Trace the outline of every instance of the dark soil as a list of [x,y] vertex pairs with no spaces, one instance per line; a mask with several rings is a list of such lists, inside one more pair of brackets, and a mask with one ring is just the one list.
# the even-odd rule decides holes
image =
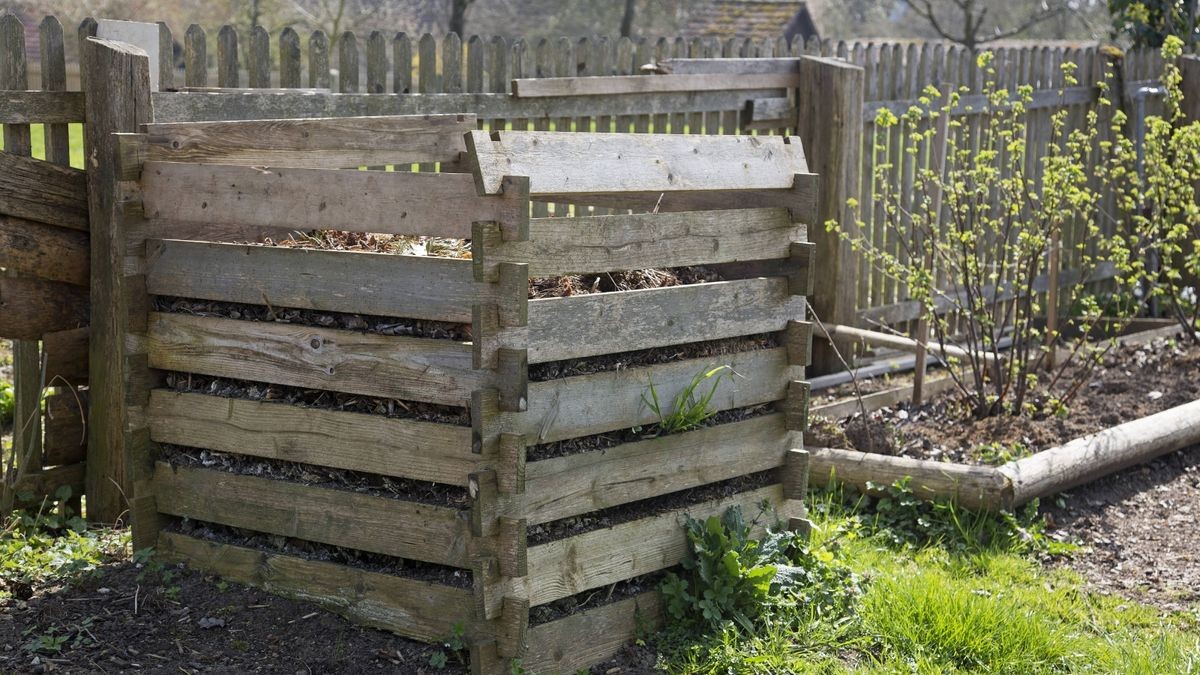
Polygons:
[[554,277],[534,278],[529,281],[529,299],[561,297],[620,291],[648,289],[721,281],[723,277],[715,271],[702,267],[683,267],[663,269],[649,269]]
[[[104,565],[96,575],[76,585],[39,588],[30,599],[0,602],[0,673],[107,673],[270,673],[274,674],[443,673],[467,672],[451,653],[446,671],[430,668],[430,657],[440,649],[355,625],[310,604],[281,598],[260,590],[215,580],[180,566],[170,568],[170,580],[125,560]],[[59,655],[34,655],[23,648],[33,639],[50,631],[71,636]]]
[[871,413],[866,420],[854,418],[848,423],[815,420],[805,439],[808,444],[820,447],[839,447],[911,457],[969,463],[1002,462],[1020,455],[1034,453],[1100,430],[1174,407],[1200,398],[1200,348],[1187,345],[1170,346],[1165,339],[1138,347],[1120,346],[1112,352],[1072,402],[1067,416],[1017,417],[1003,415],[975,420],[964,409],[955,392],[949,392],[918,408],[905,404]]
[[560,619],[582,611],[598,608],[658,588],[669,570],[662,570],[600,588],[591,590],[536,607],[531,609],[530,620],[531,625],[537,625]]
[[714,357],[773,348],[781,346],[780,333],[768,333],[755,335],[699,342],[584,358],[573,359],[529,365],[529,380],[535,382],[546,381],[601,372],[616,371],[692,359]]
[[1075,489],[1058,505],[1045,500],[1043,509],[1049,523],[1063,534],[1080,540],[1091,550],[1053,563],[1079,571],[1094,589],[1154,605],[1166,611],[1183,611],[1200,606],[1200,446],[1174,453]]

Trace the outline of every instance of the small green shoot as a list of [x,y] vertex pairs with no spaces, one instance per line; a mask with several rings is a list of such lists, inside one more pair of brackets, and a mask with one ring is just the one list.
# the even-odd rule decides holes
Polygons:
[[[669,412],[664,410],[653,380],[649,380],[648,391],[642,394],[642,401],[659,419],[657,435],[664,435],[686,431],[698,428],[718,412],[709,407],[721,380],[728,374],[731,378],[734,373],[731,366],[723,365],[707,371],[698,372],[687,385],[676,396]],[[711,381],[711,385],[706,392],[697,397],[697,390],[707,381]]]

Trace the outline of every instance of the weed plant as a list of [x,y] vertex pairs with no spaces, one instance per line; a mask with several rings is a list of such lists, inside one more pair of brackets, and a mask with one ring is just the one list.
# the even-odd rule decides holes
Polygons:
[[[664,408],[654,383],[650,379],[647,390],[642,396],[642,401],[659,419],[656,434],[663,435],[687,431],[698,428],[717,413],[711,406],[711,402],[723,378],[727,376],[732,377],[733,371],[730,366],[724,365],[697,373],[688,384],[676,396],[669,411]],[[698,392],[705,383],[712,383],[705,391]]]

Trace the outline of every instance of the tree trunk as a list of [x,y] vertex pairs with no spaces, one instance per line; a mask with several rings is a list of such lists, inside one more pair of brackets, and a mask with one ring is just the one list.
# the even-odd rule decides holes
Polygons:
[[632,30],[635,17],[636,0],[625,0],[624,10],[620,26],[620,37],[632,37]]

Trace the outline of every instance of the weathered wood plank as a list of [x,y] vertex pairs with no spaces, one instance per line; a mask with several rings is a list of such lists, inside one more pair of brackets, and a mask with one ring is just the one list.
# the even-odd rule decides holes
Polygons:
[[527,201],[514,189],[499,196],[478,196],[471,175],[313,169],[266,169],[251,167],[160,162],[148,162],[143,172],[144,208],[148,218],[169,222],[200,222],[221,225],[241,225],[250,229],[275,227],[283,231],[321,229],[394,234],[421,234],[454,238],[470,238],[471,222],[488,220],[516,224],[527,218]]
[[87,232],[51,226],[18,218],[0,215],[0,266],[16,276],[62,282],[82,286],[89,285],[90,246]]
[[527,413],[520,416],[514,424],[516,431],[525,435],[530,444],[549,442],[655,423],[658,419],[642,399],[652,381],[660,399],[669,408],[676,395],[697,375],[722,365],[729,365],[737,375],[731,378],[727,375],[722,379],[710,404],[711,408],[718,411],[776,401],[785,398],[788,383],[799,371],[787,366],[786,348],[776,348],[658,365],[529,384],[529,404]]
[[543,132],[475,131],[467,139],[477,183],[482,193],[495,194],[501,190],[503,178],[509,175],[529,176],[531,194],[642,192],[668,192],[696,190],[776,189],[792,187],[795,175],[809,171],[799,139],[787,137],[744,136],[689,136],[654,134],[612,134]]
[[481,119],[504,118],[575,117],[603,113],[615,115],[632,114],[658,114],[678,111],[691,112],[724,109],[740,110],[748,100],[780,96],[777,89],[636,94],[618,97],[600,95],[551,98],[521,99],[498,93],[468,93],[456,94],[426,93],[416,96],[408,94],[326,94],[300,91],[280,92],[247,91],[198,93],[156,92],[153,97],[157,120],[164,122],[209,121],[236,119],[269,119],[420,114],[458,114],[468,110]]
[[481,285],[477,291],[469,260],[348,251],[337,251],[170,240],[147,241],[146,270],[148,293],[283,307],[467,323],[471,322],[471,307],[488,288]]
[[[458,164],[460,153],[465,152],[464,134],[477,128],[474,114],[372,117],[351,117],[331,119],[241,121],[153,124],[144,126],[144,134],[122,138],[126,158],[122,164],[136,170],[140,161],[194,162],[265,167],[318,168],[342,168],[433,161]],[[124,175],[125,179],[136,180],[138,175]]]
[[47,333],[42,336],[43,347],[46,357],[46,380],[48,385],[58,386],[67,383],[74,385],[86,384],[88,377],[88,354],[90,329],[85,327],[70,330]]
[[796,87],[800,81],[797,73],[761,73],[739,74],[707,73],[652,76],[640,75],[576,77],[529,79],[513,79],[512,84],[512,95],[518,98],[531,98],[639,94],[654,93],[743,90],[756,89],[784,89]]
[[17,217],[57,226],[86,231],[88,226],[87,182],[85,173],[80,170],[5,152],[0,154],[0,214]]
[[757,521],[758,530],[779,521],[787,522],[791,505],[783,497],[782,485],[774,485],[724,498],[529,548],[528,553],[528,576],[511,580],[513,586],[526,591],[531,605],[536,606],[578,593],[670,567],[680,563],[687,550],[686,532],[682,526],[685,515],[698,519],[721,514],[731,507],[740,506],[747,521]]
[[749,260],[784,258],[789,257],[789,242],[803,240],[806,227],[793,223],[788,210],[781,208],[762,208],[729,211],[693,212],[579,217],[533,218],[530,222],[530,238],[526,241],[488,241],[485,260],[476,246],[476,262],[490,271],[500,262],[528,262],[530,277],[557,276],[580,273],[698,265]]
[[379,335],[278,323],[256,322],[178,314],[151,313],[147,343],[150,367],[161,369],[382,397],[466,407],[473,390],[490,385],[491,372],[473,370],[471,345],[444,340]]
[[77,463],[86,460],[87,438],[84,413],[80,410],[80,404],[84,402],[73,390],[46,397],[45,431],[43,445],[43,465],[52,466]]
[[315,487],[290,482],[198,468],[173,466],[160,461],[155,467],[151,485],[159,510],[166,514],[404,558],[460,567],[469,567],[468,550],[469,528],[457,510],[334,489]]
[[62,282],[6,277],[0,277],[0,337],[21,340],[39,340],[45,333],[72,329],[89,324],[89,301],[87,288]]
[[523,517],[534,525],[770,469],[782,465],[787,452],[796,442],[785,429],[781,413],[766,416],[673,435],[620,445],[600,452],[581,453],[526,464],[526,491],[516,502]]
[[[788,320],[804,318],[805,298],[789,294],[787,280],[781,277],[769,277],[653,289],[531,300],[529,304],[529,360],[536,363],[657,347],[700,340],[710,340],[783,330]],[[621,330],[606,330],[604,326],[619,326]]]
[[797,174],[792,187],[784,189],[709,191],[651,192],[551,194],[532,196],[532,200],[574,205],[578,208],[588,206],[601,206],[629,209],[640,213],[650,212],[665,213],[669,212],[784,207],[791,211],[793,220],[815,226],[821,226],[817,212],[820,182],[816,174]]
[[749,130],[764,130],[779,129],[794,125],[796,118],[797,110],[790,98],[781,97],[779,98],[757,99],[751,100],[743,111],[742,121],[742,128]]
[[723,57],[721,58],[672,58],[658,61],[652,69],[669,74],[722,74],[731,75],[754,74],[793,74],[799,72],[799,58],[759,57],[753,58]]
[[471,594],[467,590],[362,570],[332,563],[279,555],[237,546],[206,541],[166,531],[159,537],[157,551],[167,559],[184,562],[195,569],[238,583],[259,587],[283,596],[314,603],[355,622],[428,642],[436,642],[454,633],[456,624],[471,622]]
[[307,408],[278,403],[224,398],[199,394],[152,390],[147,413],[152,441],[199,447],[224,452],[456,485],[466,487],[469,474],[477,470],[485,458],[471,452],[471,428],[341,411]]
[[52,91],[32,90],[22,91],[0,90],[0,124],[80,123],[84,121],[84,97],[82,92]]
[[[631,643],[646,631],[656,630],[663,622],[661,599],[657,591],[650,591],[630,598],[575,614],[559,620],[532,627],[529,632],[527,651],[522,660],[523,666],[533,672],[569,673],[583,671],[616,655],[622,648]],[[583,641],[579,636],[588,636]]]

